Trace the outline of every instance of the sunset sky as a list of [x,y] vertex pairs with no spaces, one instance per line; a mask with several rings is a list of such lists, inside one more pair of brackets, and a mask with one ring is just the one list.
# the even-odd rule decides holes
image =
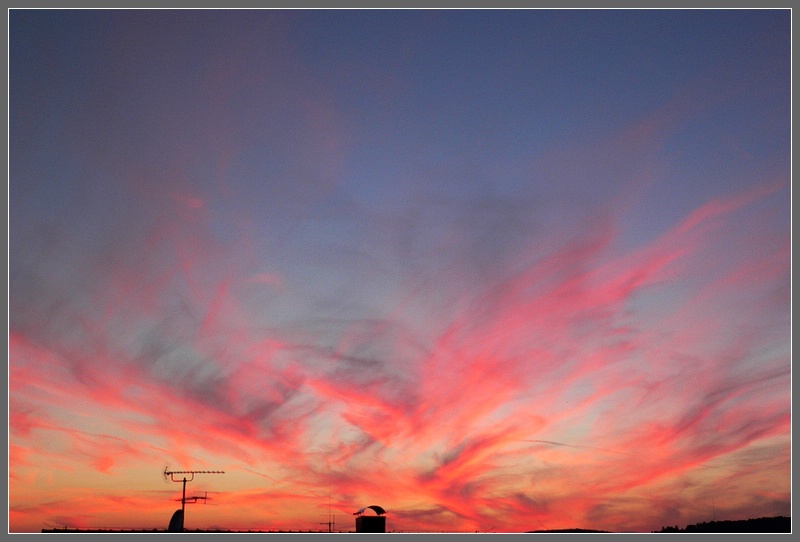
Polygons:
[[373,503],[387,509],[387,531],[515,531],[568,528],[650,532],[663,526],[791,514],[790,229],[790,10],[236,10],[11,10],[9,17],[9,531],[37,532],[44,528],[165,528],[180,502],[181,484],[164,480],[163,470],[225,470],[225,474],[200,474],[187,487],[187,496],[209,493],[207,504],[187,504],[186,528],[326,530],[330,509],[340,530],[354,530],[353,512]]

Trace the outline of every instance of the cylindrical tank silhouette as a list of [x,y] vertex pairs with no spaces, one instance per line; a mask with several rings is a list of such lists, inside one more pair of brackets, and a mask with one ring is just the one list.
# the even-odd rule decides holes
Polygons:
[[[354,513],[356,517],[356,533],[386,533],[386,511],[381,507],[377,505],[372,505],[361,509]],[[374,511],[376,515],[365,515],[366,510],[370,509]]]

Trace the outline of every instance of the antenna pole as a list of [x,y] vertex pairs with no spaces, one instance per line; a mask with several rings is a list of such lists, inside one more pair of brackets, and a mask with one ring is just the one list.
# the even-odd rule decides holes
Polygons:
[[187,479],[184,475],[182,482],[183,483],[182,500],[181,499],[182,506],[182,514],[184,518],[185,516],[185,508],[186,496],[185,498],[186,488]]

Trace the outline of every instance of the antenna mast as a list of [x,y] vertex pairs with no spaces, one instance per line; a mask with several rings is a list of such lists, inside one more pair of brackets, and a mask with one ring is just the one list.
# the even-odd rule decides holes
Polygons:
[[[185,511],[186,497],[186,483],[193,480],[196,474],[224,474],[224,471],[195,470],[181,471],[169,471],[166,466],[163,474],[164,474],[165,479],[169,476],[173,482],[182,482],[183,486],[181,504],[182,504],[181,511],[181,521],[180,530],[183,531],[184,529],[183,523]],[[176,479],[174,475],[183,475],[182,479]],[[197,498],[195,498],[193,502],[197,502]],[[186,475],[190,475],[189,479]]]

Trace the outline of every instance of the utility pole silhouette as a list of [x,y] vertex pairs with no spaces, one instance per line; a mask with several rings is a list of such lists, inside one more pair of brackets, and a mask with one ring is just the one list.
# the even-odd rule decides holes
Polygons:
[[[192,481],[196,474],[224,474],[224,471],[169,471],[167,466],[163,472],[165,479],[169,476],[173,482],[182,482],[183,486],[182,491],[181,505],[181,510],[174,513],[168,530],[182,532],[184,529],[185,505],[187,500],[186,497],[186,486],[187,482]],[[205,497],[194,496],[189,498],[195,503],[199,499],[207,500],[207,492]],[[183,475],[182,479],[176,479],[174,475]],[[190,475],[189,479],[186,475]],[[180,512],[179,517],[177,512]]]

